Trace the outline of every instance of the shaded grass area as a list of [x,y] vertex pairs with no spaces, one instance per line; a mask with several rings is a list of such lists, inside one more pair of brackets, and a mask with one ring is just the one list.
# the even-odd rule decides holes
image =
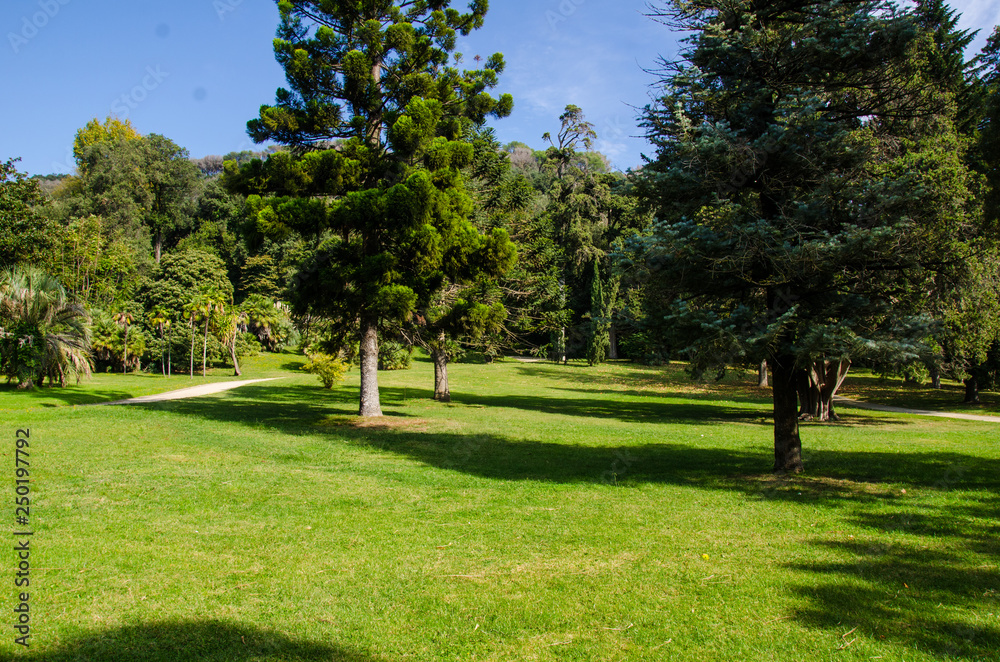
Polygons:
[[[385,418],[361,423],[356,419],[357,373],[331,392],[305,374],[203,398],[118,408],[31,409],[4,420],[31,428],[36,441],[36,641],[27,659],[48,660],[479,660],[883,660],[993,659],[1000,648],[999,450],[992,424],[847,411],[842,425],[803,425],[807,475],[772,477],[768,394],[729,378],[718,384],[694,385],[674,371],[615,365],[592,369],[516,363],[452,366],[452,404],[431,402],[432,366],[419,360],[410,371],[379,374]],[[10,641],[0,639],[0,653],[13,652]]]

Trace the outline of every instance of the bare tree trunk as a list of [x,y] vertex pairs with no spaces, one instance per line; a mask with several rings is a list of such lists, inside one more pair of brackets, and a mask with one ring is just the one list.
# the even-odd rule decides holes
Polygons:
[[932,366],[929,371],[931,379],[931,387],[934,389],[942,389],[941,376],[940,369],[936,366]]
[[615,324],[612,320],[609,329],[609,345],[608,356],[609,360],[617,360],[619,357],[618,353],[617,332]]
[[193,354],[195,343],[194,328],[193,321],[192,319],[191,329],[192,333],[190,353],[190,365],[189,378],[193,379],[194,361],[194,354]]
[[127,360],[128,356],[127,349],[127,344],[129,332],[129,328],[127,324],[125,327],[124,354],[123,355],[123,374],[127,374]]
[[798,416],[796,375],[793,356],[782,356],[774,359],[771,365],[773,380],[774,434],[774,451],[775,455],[774,472],[779,473],[797,473],[803,470],[801,455],[801,443],[798,427]]
[[974,375],[973,375],[963,380],[965,387],[965,394],[964,403],[969,404],[980,404],[978,378]]
[[203,377],[207,376],[206,375],[207,357],[207,340],[209,319],[206,315],[205,327],[204,325],[203,352]]
[[234,367],[234,376],[241,376],[241,371],[238,362],[236,352],[236,347],[235,336],[230,346],[231,356]]
[[758,372],[758,388],[769,388],[768,373],[768,366],[766,358],[765,360],[761,361]]
[[159,265],[161,260],[161,256],[163,243],[163,239],[162,232],[157,232],[155,237],[154,246],[154,255],[156,264]]
[[449,359],[447,351],[443,348],[431,349],[431,354],[434,365],[435,377],[435,383],[433,399],[440,402],[450,402],[450,394],[447,371]]
[[377,376],[378,366],[378,348],[377,325],[374,320],[362,320],[362,336],[360,346],[360,366],[361,378],[359,415],[363,417],[375,417],[382,416]]
[[800,403],[799,417],[803,420],[818,420],[822,421],[839,420],[833,409],[833,398],[845,379],[850,366],[850,361],[843,360],[839,361],[815,361],[808,369],[799,371],[796,378],[797,387]]

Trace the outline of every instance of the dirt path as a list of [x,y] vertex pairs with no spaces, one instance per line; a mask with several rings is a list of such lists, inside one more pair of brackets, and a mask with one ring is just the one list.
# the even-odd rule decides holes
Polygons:
[[109,402],[97,403],[77,406],[97,406],[147,403],[197,397],[220,392],[255,383],[270,381],[283,378],[271,378],[235,381],[219,382],[194,386],[158,394],[149,395]]
[[861,402],[838,396],[835,396],[834,401],[837,405],[876,411],[892,413],[898,413],[976,421],[1000,423],[1000,417],[996,416],[943,412],[925,410],[909,409],[885,405],[873,404]]

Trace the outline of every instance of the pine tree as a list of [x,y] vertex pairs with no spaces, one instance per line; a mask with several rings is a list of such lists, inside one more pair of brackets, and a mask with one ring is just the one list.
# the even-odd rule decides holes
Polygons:
[[257,141],[274,140],[292,150],[240,168],[227,162],[229,186],[249,193],[255,227],[264,234],[284,231],[314,238],[315,249],[296,275],[291,298],[296,310],[328,316],[359,335],[361,370],[360,415],[381,416],[377,379],[379,326],[397,325],[410,317],[418,304],[446,282],[468,280],[476,270],[493,268],[492,256],[508,253],[509,240],[502,230],[483,236],[467,221],[472,208],[460,170],[471,161],[470,129],[487,118],[509,116],[513,101],[508,94],[494,100],[487,91],[496,85],[505,64],[500,53],[489,57],[480,71],[460,71],[450,57],[458,34],[466,35],[481,26],[488,6],[484,0],[474,0],[465,14],[451,8],[449,0],[387,1],[368,2],[280,0],[281,21],[273,48],[291,89],[279,89],[275,106],[262,106],[259,118],[248,123],[248,133]]

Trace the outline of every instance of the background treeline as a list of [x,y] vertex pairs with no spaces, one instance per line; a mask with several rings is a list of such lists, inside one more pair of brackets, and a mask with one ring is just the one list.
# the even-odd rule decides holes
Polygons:
[[[402,155],[392,176],[415,191],[425,175],[434,179],[436,215],[466,217],[478,234],[447,249],[470,263],[394,291],[420,302],[378,301],[379,367],[404,368],[415,345],[443,362],[466,355],[488,361],[508,352],[530,353],[557,361],[627,359],[649,363],[688,359],[696,373],[722,374],[727,367],[760,370],[763,383],[778,357],[795,361],[801,393],[826,388],[816,373],[858,363],[913,380],[964,379],[969,402],[1000,376],[998,200],[1000,33],[994,32],[982,53],[965,56],[973,34],[957,29],[957,17],[943,2],[926,0],[907,12],[880,13],[873,3],[817,2],[750,8],[722,3],[665,6],[658,18],[693,35],[677,61],[663,63],[661,94],[642,114],[652,152],[643,168],[617,173],[593,146],[598,136],[580,108],[569,104],[536,146],[499,143],[484,117],[510,113],[506,100],[419,133],[418,118],[440,112],[431,100],[404,106],[411,128],[390,127],[385,147]],[[0,174],[0,265],[2,269],[2,364],[8,380],[26,386],[98,371],[190,372],[223,363],[238,370],[241,355],[292,347],[350,362],[362,355],[364,305],[354,318],[323,302],[322,287],[349,297],[343,285],[315,278],[317,258],[347,248],[355,200],[342,191],[362,189],[366,154],[356,141],[341,139],[303,141],[290,134],[282,147],[194,159],[166,136],[142,134],[126,120],[90,120],[74,137],[75,173],[29,178],[8,161]],[[454,79],[456,89],[482,90],[504,67],[492,57],[485,70]],[[823,42],[836,22],[858,28]],[[263,117],[249,124],[254,138],[267,138]],[[400,254],[418,261],[419,237]],[[869,41],[874,33],[888,39],[880,51]],[[762,61],[771,74],[751,75]]]

